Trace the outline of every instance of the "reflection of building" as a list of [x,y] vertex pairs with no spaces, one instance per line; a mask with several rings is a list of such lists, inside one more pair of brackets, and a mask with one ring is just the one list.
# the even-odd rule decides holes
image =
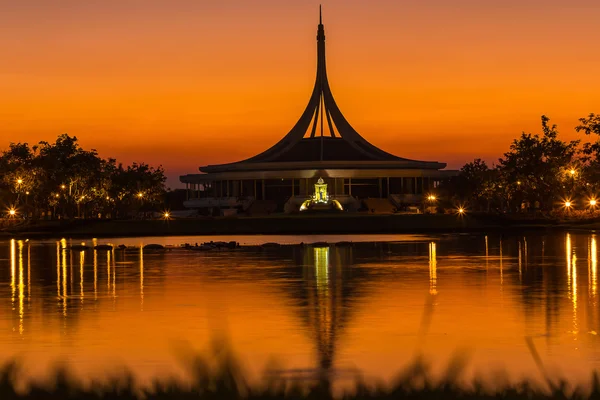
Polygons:
[[288,210],[298,210],[303,202],[310,198],[313,185],[321,176],[329,186],[329,193],[332,198],[338,200],[345,209],[356,207],[359,198],[386,198],[398,205],[420,203],[424,193],[436,186],[441,178],[453,175],[456,171],[442,171],[446,164],[437,162],[419,161],[398,157],[382,150],[368,142],[350,124],[341,112],[333,97],[326,71],[324,26],[320,22],[317,37],[317,74],[314,88],[307,107],[296,124],[285,137],[269,149],[249,159],[228,164],[200,166],[201,174],[189,174],[179,178],[187,185],[189,200],[184,204],[190,208],[233,208],[246,209],[256,201],[270,201],[278,204],[281,210],[286,203]]

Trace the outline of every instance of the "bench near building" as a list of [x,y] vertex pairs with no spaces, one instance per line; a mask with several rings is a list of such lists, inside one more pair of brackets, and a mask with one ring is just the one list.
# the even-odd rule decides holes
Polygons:
[[[324,28],[320,17],[317,36],[317,70],[315,86],[307,106],[297,123],[279,142],[264,152],[245,160],[227,164],[200,166],[200,174],[189,174],[180,177],[181,182],[185,183],[188,193],[185,206],[208,213],[218,210],[222,213],[229,214],[251,210],[257,213],[280,211],[291,212],[310,209],[310,203],[325,205],[350,211],[359,209],[364,202],[375,204],[377,209],[401,210],[414,209],[422,204],[424,197],[436,188],[440,181],[444,178],[456,175],[458,171],[444,170],[446,163],[405,159],[386,152],[369,143],[348,122],[335,102],[327,77],[326,68]],[[327,199],[323,202],[323,183],[327,189]]]

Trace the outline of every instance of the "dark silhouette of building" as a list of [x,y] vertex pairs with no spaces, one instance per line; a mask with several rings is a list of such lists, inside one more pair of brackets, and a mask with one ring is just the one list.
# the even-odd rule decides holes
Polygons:
[[454,175],[456,171],[443,170],[445,163],[413,160],[399,157],[386,152],[371,144],[355,130],[343,115],[335,101],[327,78],[325,48],[325,33],[320,14],[317,37],[317,71],[315,85],[307,107],[293,128],[277,143],[262,153],[242,161],[227,164],[202,166],[198,169],[203,173],[186,175],[179,177],[188,189],[188,200],[186,206],[192,208],[248,208],[256,201],[271,201],[287,211],[297,211],[303,202],[313,194],[313,185],[321,177],[328,185],[330,197],[338,201],[347,209],[356,209],[361,199],[378,198],[388,199],[397,206],[401,204],[421,204],[424,194],[436,188],[442,178]]

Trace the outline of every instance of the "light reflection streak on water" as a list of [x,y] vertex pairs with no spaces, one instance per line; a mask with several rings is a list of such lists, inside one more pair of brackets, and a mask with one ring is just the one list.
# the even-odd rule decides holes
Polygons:
[[332,305],[330,304],[329,281],[329,247],[322,247],[318,248],[314,248],[314,258],[316,275],[317,295],[317,305],[319,322],[316,328],[319,343],[328,343],[331,336],[332,322]]
[[594,233],[591,237],[591,293],[594,298],[595,303],[595,297],[597,294],[597,243],[596,236]]
[[10,242],[11,265],[11,300],[12,308],[14,311],[15,291],[16,291],[15,282],[16,276],[15,278],[16,272],[16,241],[12,238]]
[[567,233],[565,241],[566,241],[565,251],[566,250],[568,281],[567,279],[569,296],[572,302],[572,320],[573,328],[571,333],[575,336],[574,339],[577,340],[577,334],[579,330],[577,318],[578,307],[577,278],[577,258],[575,248],[572,244],[570,234]]
[[28,298],[28,308],[30,305],[31,283],[30,277],[31,275],[31,246],[29,242],[27,242],[27,286],[28,292],[27,296]]
[[24,324],[23,326],[24,316],[24,274],[23,251],[23,241],[19,239],[18,244],[19,256],[18,260],[19,270],[19,282],[18,286],[19,290],[19,332],[22,336],[24,329]]
[[110,250],[108,250],[107,253],[107,288],[109,292],[111,287],[110,281],[111,275],[111,255],[112,255]]
[[97,255],[98,251],[95,249],[94,248],[93,255],[93,262],[94,282],[94,298],[96,301],[97,297],[97,275],[98,259],[97,260],[98,253]]
[[329,247],[323,247],[321,248],[314,248],[314,255],[316,272],[317,282],[317,288],[319,292],[327,292],[328,288],[328,277],[329,255]]
[[434,295],[437,294],[437,260],[436,243],[432,241],[429,245],[429,266],[430,288],[430,294]]
[[113,276],[112,283],[112,289],[113,299],[113,303],[114,305],[114,300],[116,297],[116,260],[114,256],[114,251],[113,249],[112,258],[112,264],[113,262],[112,269]]
[[144,299],[144,266],[143,251],[143,247],[140,247],[140,299],[140,306],[142,311],[143,311]]
[[566,234],[565,245],[566,264],[567,268],[567,283],[569,290],[569,296],[571,295],[570,291],[571,285],[571,259],[572,249],[571,238],[569,233]]
[[60,287],[61,289],[60,282],[61,277],[60,268],[60,262],[61,258],[60,253],[60,241],[57,241],[56,244],[57,252],[56,256],[57,266],[57,298],[61,299],[61,294]]
[[85,251],[80,251],[79,263],[80,265],[80,296],[81,302],[83,305],[84,299],[84,273],[85,255]]
[[62,257],[61,261],[62,273],[62,291],[61,295],[63,302],[63,315],[66,316],[67,314],[67,256],[67,244],[65,239],[61,239],[61,249]]

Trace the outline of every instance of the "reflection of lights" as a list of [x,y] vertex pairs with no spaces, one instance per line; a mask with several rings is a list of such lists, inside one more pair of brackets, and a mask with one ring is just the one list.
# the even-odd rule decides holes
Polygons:
[[67,243],[65,239],[61,239],[62,255],[61,265],[62,269],[62,289],[63,311],[63,315],[66,316],[67,314]]
[[597,268],[598,264],[597,255],[597,243],[596,236],[592,234],[591,241],[591,279],[591,289],[592,295],[596,296],[597,290]]
[[140,247],[140,306],[142,311],[143,311],[144,296],[144,264],[143,251],[143,247]]
[[567,233],[565,246],[567,266],[567,279],[569,294],[573,307],[573,329],[571,333],[578,334],[577,311],[578,306],[577,301],[577,268],[576,264],[577,260],[574,247],[572,245],[571,237],[569,233]]
[[84,273],[85,255],[85,251],[80,251],[80,297],[82,304],[84,300]]
[[16,262],[16,241],[13,239],[11,239],[10,244],[11,269],[11,294],[12,292],[11,298],[11,302],[15,303],[14,302],[14,299],[16,287],[15,288]]
[[329,256],[329,247],[320,247],[318,248],[314,248],[315,265],[316,269],[317,282],[317,286],[319,290],[327,289],[328,278]]
[[19,282],[18,286],[19,290],[19,333],[23,335],[24,327],[24,275],[23,252],[23,241],[19,239],[18,243],[19,255],[18,261],[19,267]]
[[437,294],[437,260],[436,243],[432,241],[429,245],[429,263],[430,285],[430,294],[434,295]]

